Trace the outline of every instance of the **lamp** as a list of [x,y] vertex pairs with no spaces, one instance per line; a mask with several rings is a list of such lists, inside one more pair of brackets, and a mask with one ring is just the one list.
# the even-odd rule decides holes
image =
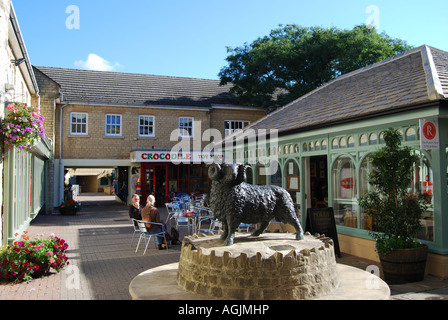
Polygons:
[[22,59],[14,60],[10,60],[12,61],[10,62],[15,64],[15,66],[18,66],[27,60],[24,58],[20,58]]

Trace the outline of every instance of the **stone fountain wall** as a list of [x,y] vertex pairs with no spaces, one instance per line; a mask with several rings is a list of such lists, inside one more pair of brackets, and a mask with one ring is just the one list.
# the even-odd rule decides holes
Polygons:
[[315,298],[332,292],[339,286],[339,277],[337,270],[332,240],[323,236],[313,237],[308,234],[303,241],[290,240],[281,244],[270,239],[260,239],[271,254],[262,253],[244,249],[245,246],[250,247],[255,243],[250,241],[241,245],[237,252],[201,247],[201,243],[206,238],[194,237],[188,237],[184,240],[179,263],[177,282],[180,287],[189,292],[203,296],[218,299],[261,300],[302,300]]

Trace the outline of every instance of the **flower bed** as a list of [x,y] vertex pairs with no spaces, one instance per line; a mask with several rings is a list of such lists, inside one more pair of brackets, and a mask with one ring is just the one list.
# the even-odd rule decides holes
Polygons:
[[66,252],[68,245],[64,239],[59,238],[52,234],[44,240],[41,235],[31,240],[25,231],[20,240],[15,242],[10,246],[4,246],[0,252],[0,277],[12,281],[31,281],[42,268],[51,268],[59,273],[65,266],[69,264]]

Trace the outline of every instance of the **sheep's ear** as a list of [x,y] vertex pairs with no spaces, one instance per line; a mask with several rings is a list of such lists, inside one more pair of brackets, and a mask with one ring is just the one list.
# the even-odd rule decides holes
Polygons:
[[246,166],[240,164],[238,167],[238,171],[236,179],[236,183],[239,184],[240,184],[246,181]]
[[218,180],[222,176],[222,172],[221,167],[219,164],[214,163],[209,167],[208,174],[210,179],[213,180]]

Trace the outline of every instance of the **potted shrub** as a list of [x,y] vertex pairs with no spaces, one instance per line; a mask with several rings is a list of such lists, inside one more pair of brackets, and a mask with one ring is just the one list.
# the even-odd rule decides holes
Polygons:
[[77,212],[81,210],[80,209],[81,207],[79,202],[74,200],[65,200],[67,201],[63,201],[59,208],[59,213],[60,211],[61,215],[76,215]]
[[408,193],[412,180],[412,166],[420,160],[408,147],[402,147],[398,131],[390,129],[384,133],[385,146],[370,156],[372,163],[373,171],[369,177],[369,182],[372,187],[371,191],[363,195],[360,200],[360,205],[372,219],[375,228],[371,234],[376,241],[376,247],[381,263],[386,282],[393,284],[422,281],[424,277],[428,247],[414,239],[421,226],[421,220],[428,204],[428,194],[412,194]]
[[40,277],[49,272],[50,268],[54,269],[56,272],[60,272],[65,266],[69,264],[66,252],[68,245],[64,239],[59,238],[52,234],[45,240],[41,235],[31,240],[26,230],[19,240],[10,245],[4,246],[0,252],[0,277],[12,281],[30,281],[34,278]]

